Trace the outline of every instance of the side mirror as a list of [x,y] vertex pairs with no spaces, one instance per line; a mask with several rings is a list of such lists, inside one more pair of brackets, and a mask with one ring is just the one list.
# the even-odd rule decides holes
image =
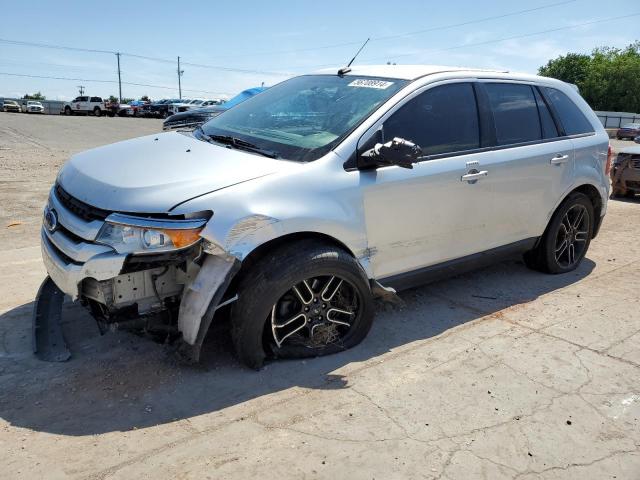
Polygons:
[[396,165],[405,168],[412,169],[414,164],[422,157],[422,149],[417,145],[409,141],[399,137],[395,137],[394,139],[384,144],[378,143],[372,148],[362,153],[362,157],[366,158],[368,164],[373,164],[377,166],[387,166]]

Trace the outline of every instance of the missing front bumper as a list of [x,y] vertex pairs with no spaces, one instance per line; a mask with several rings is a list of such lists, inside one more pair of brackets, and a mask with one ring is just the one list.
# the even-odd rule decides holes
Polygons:
[[33,349],[36,356],[41,360],[51,362],[63,362],[69,359],[71,355],[66,343],[62,329],[61,318],[62,306],[64,298],[64,293],[60,290],[48,275],[39,288],[34,305],[33,318]]

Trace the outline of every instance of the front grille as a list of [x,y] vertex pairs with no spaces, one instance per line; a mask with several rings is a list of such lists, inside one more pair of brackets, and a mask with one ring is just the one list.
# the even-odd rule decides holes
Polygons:
[[636,189],[640,189],[640,181],[627,181],[629,180],[625,181],[625,186],[628,188]]
[[635,157],[631,162],[632,167],[635,169],[640,169],[640,157]]
[[94,207],[83,202],[75,198],[66,192],[60,185],[56,185],[55,190],[55,195],[63,206],[77,216],[86,221],[105,220],[107,216],[111,214],[112,212]]

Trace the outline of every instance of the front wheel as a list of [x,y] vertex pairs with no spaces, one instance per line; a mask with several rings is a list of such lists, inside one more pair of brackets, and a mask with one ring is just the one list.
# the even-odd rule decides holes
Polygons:
[[354,258],[342,249],[314,240],[307,240],[276,249],[256,263],[240,282],[238,289],[239,300],[233,306],[231,317],[231,332],[236,354],[241,361],[251,368],[259,369],[267,358],[301,358],[321,356],[345,350],[358,344],[364,339],[371,327],[373,316],[373,302],[367,276]]
[[536,248],[526,253],[523,258],[528,267],[542,272],[556,274],[569,272],[577,268],[587,252],[593,232],[594,220],[594,210],[590,199],[582,193],[574,192],[568,196],[555,212]]
[[68,116],[72,115],[72,111],[70,107],[68,105],[66,108],[65,106],[64,113],[67,117]]

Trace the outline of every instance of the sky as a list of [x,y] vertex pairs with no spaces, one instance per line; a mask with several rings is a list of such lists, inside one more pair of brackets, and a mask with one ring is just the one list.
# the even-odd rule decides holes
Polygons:
[[[69,100],[78,95],[78,85],[84,85],[86,94],[100,96],[118,95],[117,57],[113,52],[121,52],[122,97],[134,98],[147,95],[154,99],[178,97],[177,56],[181,56],[183,98],[214,98],[233,95],[246,88],[277,83],[287,78],[322,68],[345,66],[366,39],[371,38],[355,63],[431,64],[491,68],[533,73],[550,59],[571,52],[588,53],[598,46],[624,47],[640,38],[640,5],[627,4],[623,10],[606,8],[607,2],[592,0],[534,0],[530,2],[459,0],[454,2],[407,0],[324,0],[216,1],[72,1],[0,0],[3,20],[0,29],[0,96],[17,97],[40,90],[48,99]],[[13,42],[22,42],[94,50],[90,52],[21,45]]]

